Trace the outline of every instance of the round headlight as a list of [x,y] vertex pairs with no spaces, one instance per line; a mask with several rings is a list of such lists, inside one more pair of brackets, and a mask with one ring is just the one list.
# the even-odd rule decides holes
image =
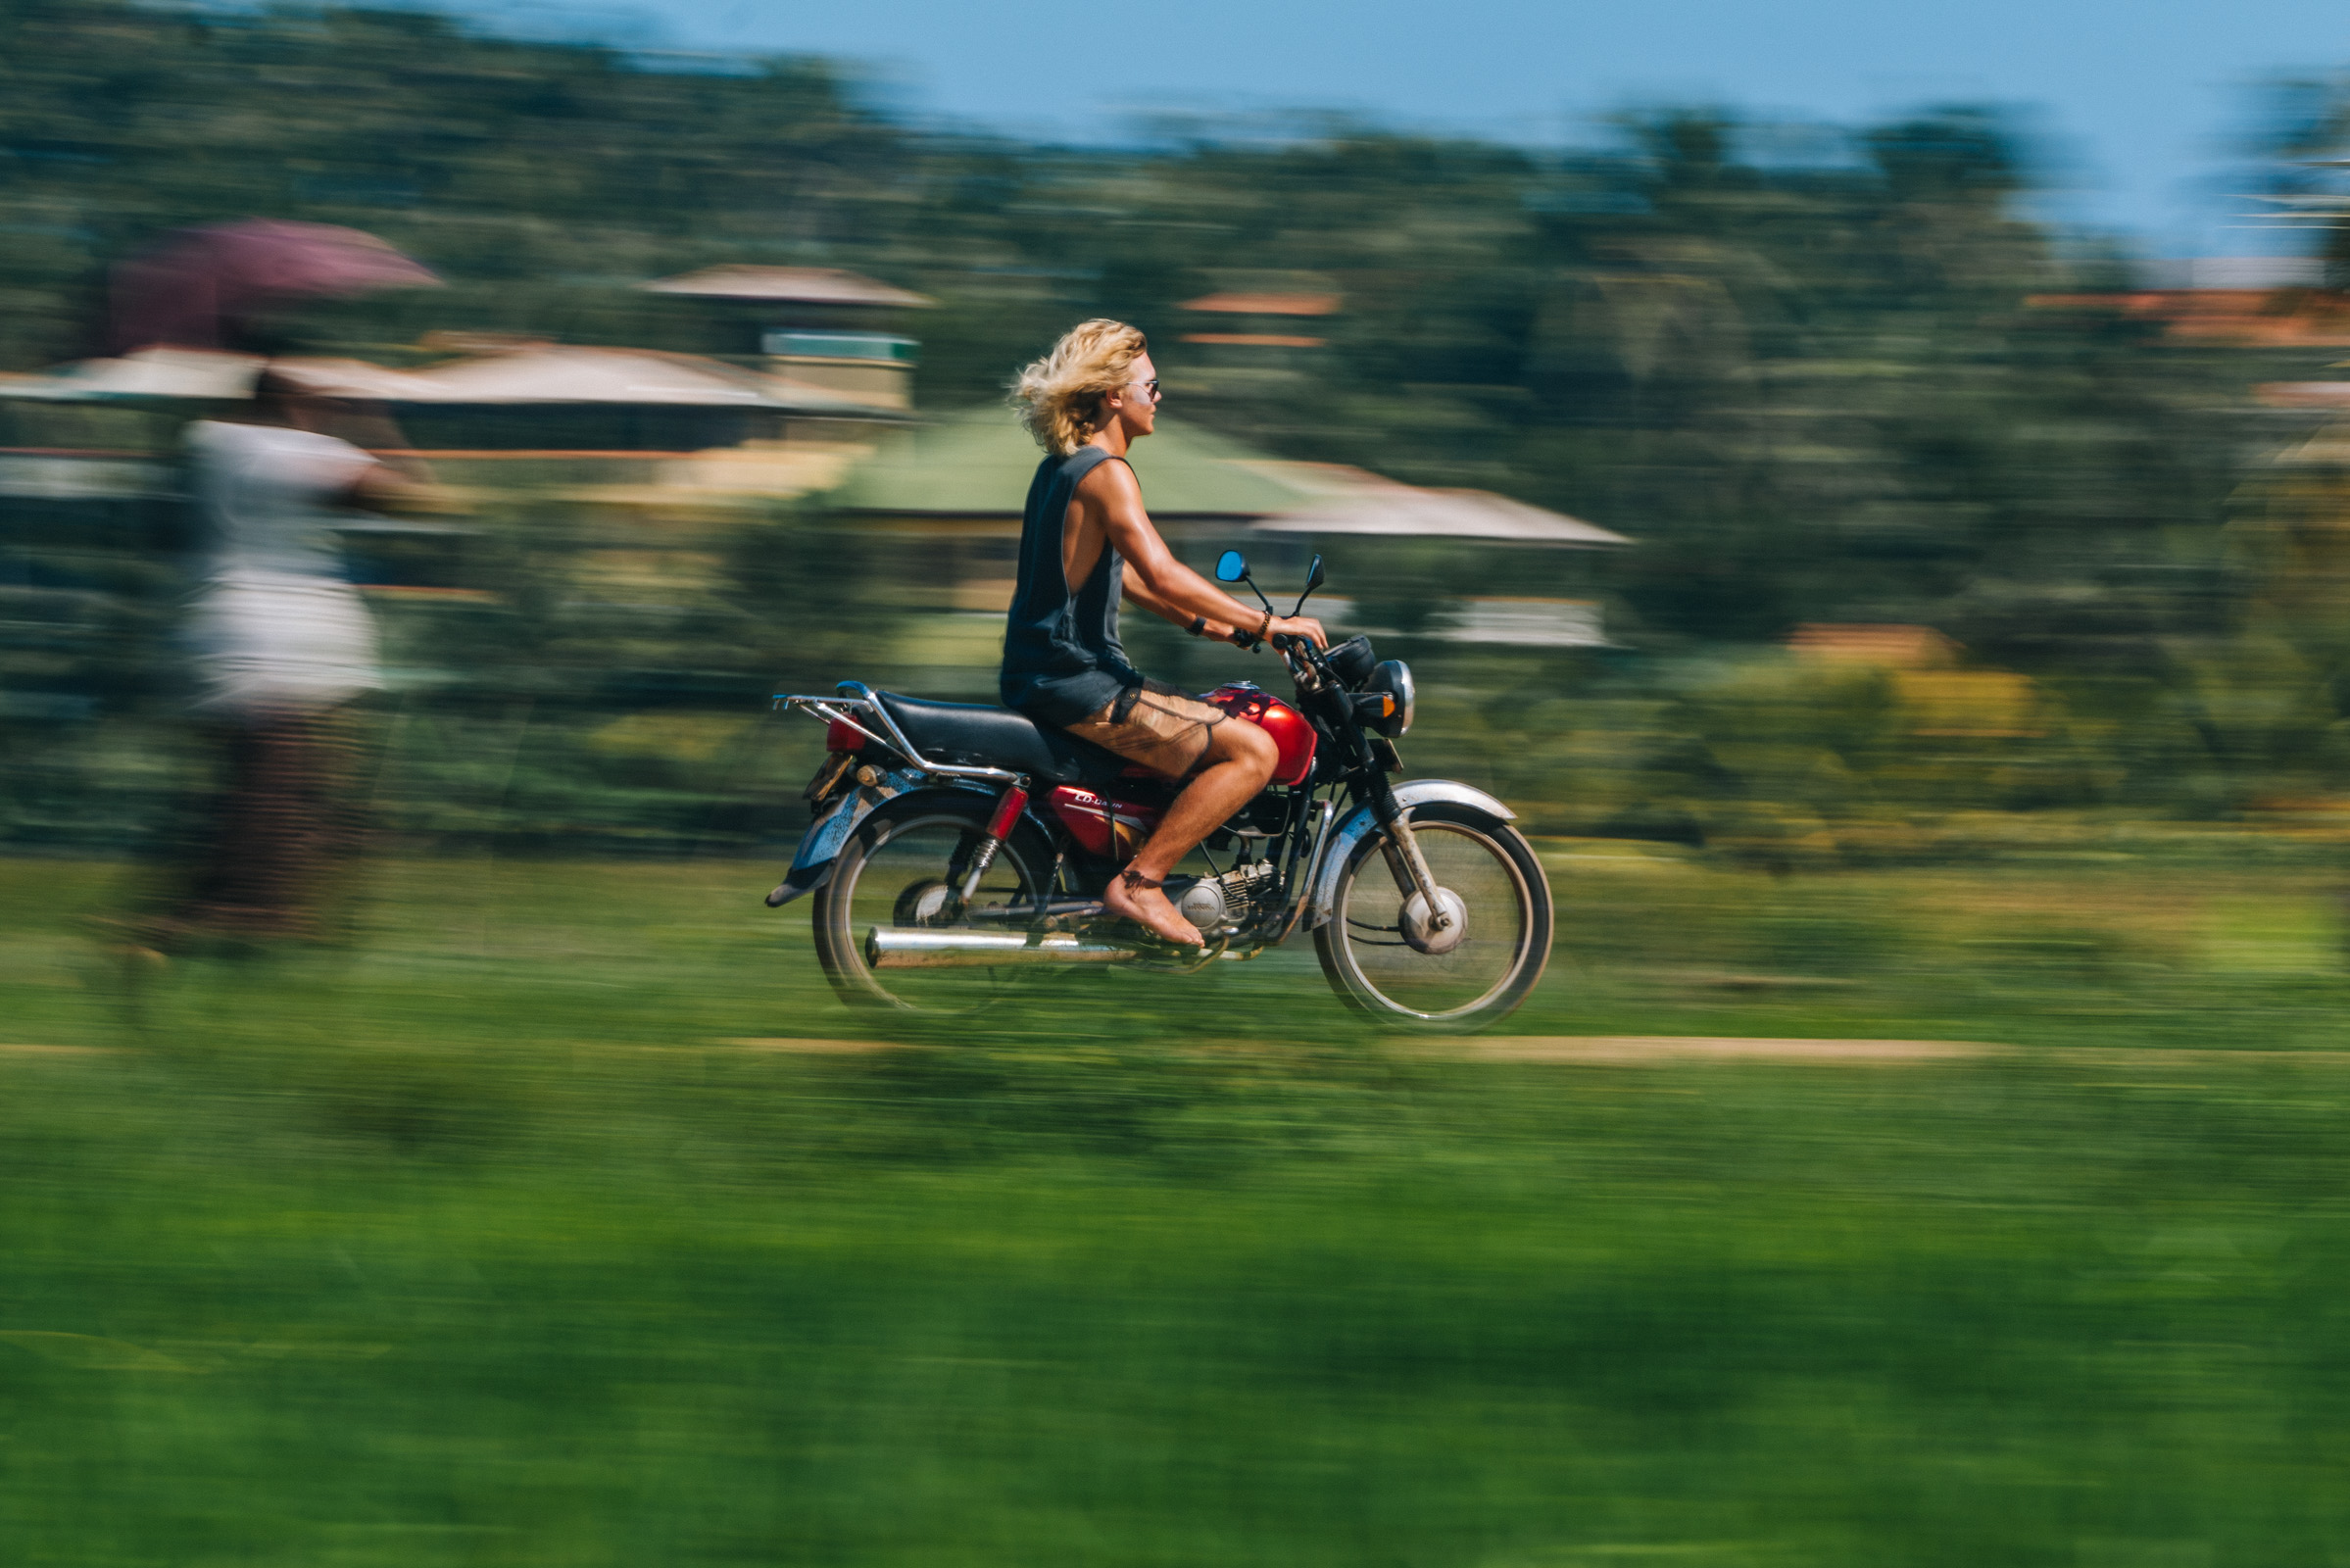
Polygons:
[[1394,712],[1372,726],[1380,733],[1391,738],[1399,737],[1407,731],[1413,719],[1414,686],[1408,666],[1401,661],[1391,660],[1380,662],[1374,669],[1366,685],[1366,691],[1386,694],[1394,699]]

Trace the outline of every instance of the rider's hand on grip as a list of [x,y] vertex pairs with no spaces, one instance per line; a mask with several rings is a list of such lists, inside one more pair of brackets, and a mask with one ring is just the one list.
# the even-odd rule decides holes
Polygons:
[[1276,617],[1271,623],[1272,637],[1277,649],[1285,646],[1284,639],[1310,642],[1317,650],[1328,647],[1327,634],[1319,621],[1313,617],[1295,616],[1291,617]]

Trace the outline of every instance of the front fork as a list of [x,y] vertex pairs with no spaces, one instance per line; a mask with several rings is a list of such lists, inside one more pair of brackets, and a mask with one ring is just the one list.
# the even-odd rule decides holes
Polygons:
[[1450,928],[1453,917],[1438,898],[1438,886],[1406,815],[1382,776],[1374,808],[1384,830],[1381,850],[1398,889],[1407,893],[1416,891],[1424,902],[1431,929],[1441,931]]

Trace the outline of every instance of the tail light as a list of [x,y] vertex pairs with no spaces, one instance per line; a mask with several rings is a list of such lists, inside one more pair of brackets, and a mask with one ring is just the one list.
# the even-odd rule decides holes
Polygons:
[[825,739],[826,751],[834,753],[854,753],[861,750],[867,738],[845,720],[835,718],[828,722]]

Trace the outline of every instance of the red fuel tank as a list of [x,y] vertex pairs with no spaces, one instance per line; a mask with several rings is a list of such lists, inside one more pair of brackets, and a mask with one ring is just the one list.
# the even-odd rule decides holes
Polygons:
[[1298,711],[1250,683],[1237,682],[1221,686],[1207,694],[1204,700],[1264,729],[1275,741],[1278,755],[1272,783],[1291,786],[1302,784],[1311,773],[1317,738],[1309,721]]

